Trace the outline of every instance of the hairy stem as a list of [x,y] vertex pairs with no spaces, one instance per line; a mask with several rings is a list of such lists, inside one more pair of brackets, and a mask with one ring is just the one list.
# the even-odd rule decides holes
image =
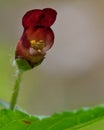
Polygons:
[[13,110],[14,110],[16,104],[19,91],[21,79],[23,73],[24,72],[19,70],[17,74],[16,80],[14,86],[14,88],[11,100],[10,105],[10,109]]

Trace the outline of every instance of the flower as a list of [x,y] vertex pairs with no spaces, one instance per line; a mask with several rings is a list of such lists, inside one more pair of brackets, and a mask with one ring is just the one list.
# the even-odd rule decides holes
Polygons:
[[26,13],[23,17],[22,22],[22,26],[23,24],[24,30],[22,36],[17,45],[16,50],[15,56],[16,60],[18,58],[26,60],[32,68],[38,64],[42,62],[45,57],[46,53],[52,46],[54,42],[54,33],[50,27],[54,22],[55,22],[57,13],[54,9],[48,8],[46,8],[42,10],[38,9],[31,10]]

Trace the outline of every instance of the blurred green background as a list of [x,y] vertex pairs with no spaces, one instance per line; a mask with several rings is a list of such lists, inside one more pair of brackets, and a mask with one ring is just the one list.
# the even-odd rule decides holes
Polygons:
[[56,9],[58,13],[57,19],[55,23],[52,27],[55,33],[55,42],[53,47],[47,54],[46,58],[42,64],[36,68],[30,71],[24,73],[18,100],[18,104],[31,114],[46,115],[67,110],[84,106],[92,106],[97,104],[104,103],[104,0],[63,0],[65,1],[59,0],[43,0],[21,0],[15,1],[11,0],[7,1],[5,0],[1,0],[0,3],[0,66],[0,99],[5,101],[10,102],[13,86],[15,79],[15,67],[13,67],[13,61],[14,57],[15,47],[22,34],[23,28],[21,24],[21,19],[25,12],[31,9],[40,8],[50,7]]

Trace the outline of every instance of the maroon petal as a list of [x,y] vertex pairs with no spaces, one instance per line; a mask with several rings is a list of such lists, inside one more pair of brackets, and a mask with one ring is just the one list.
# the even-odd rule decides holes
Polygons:
[[43,13],[42,14],[42,10],[38,9],[33,9],[35,10],[31,10],[29,11],[23,16],[22,23],[24,27],[24,28],[33,27],[39,24],[40,17]]
[[57,12],[53,9],[50,8],[46,8],[42,10],[44,14],[45,15],[41,21],[41,24],[44,26],[50,27],[55,21],[56,19]]
[[[36,63],[40,61],[44,58],[44,54],[45,55],[47,50],[48,50],[52,47],[54,40],[54,34],[52,30],[52,29],[44,27],[40,27],[36,29],[32,29],[30,28],[24,31],[22,36],[20,40],[17,45],[16,50],[16,58],[23,58],[28,61],[32,64]],[[32,55],[30,52],[30,47],[31,49],[30,42],[32,40],[38,41],[43,40],[45,43],[45,45],[43,49],[43,53],[39,54],[36,54],[38,53]]]
[[[54,40],[54,34],[51,28],[42,27],[38,27],[37,29],[37,26],[35,30],[35,28],[33,29],[29,28],[31,29],[27,29],[27,31],[25,32],[27,36],[27,38],[25,38],[29,40],[27,41],[36,40],[36,41],[43,40],[44,41],[46,45],[45,44],[45,49],[46,51],[52,47]],[[23,41],[24,47],[26,43],[27,45],[27,42],[25,43],[26,40],[25,39],[22,38],[22,39],[24,42]]]
[[22,22],[22,23],[25,29],[29,27],[34,27],[38,25],[38,26],[42,26],[49,27],[53,24],[56,18],[57,12],[54,10],[50,8],[46,8],[42,10],[37,9],[28,11],[23,17]]

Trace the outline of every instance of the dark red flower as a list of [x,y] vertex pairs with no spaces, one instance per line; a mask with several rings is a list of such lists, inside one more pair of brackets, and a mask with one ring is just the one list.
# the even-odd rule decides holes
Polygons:
[[22,22],[24,29],[23,35],[22,36],[20,40],[17,45],[16,49],[16,53],[15,57],[17,58],[21,58],[26,60],[32,66],[30,67],[34,67],[34,66],[42,61],[43,61],[44,57],[45,57],[46,53],[52,46],[54,42],[54,34],[51,28],[50,27],[55,21],[57,13],[56,11],[50,8],[46,8],[42,10],[38,9],[31,10],[26,13],[23,17]]

